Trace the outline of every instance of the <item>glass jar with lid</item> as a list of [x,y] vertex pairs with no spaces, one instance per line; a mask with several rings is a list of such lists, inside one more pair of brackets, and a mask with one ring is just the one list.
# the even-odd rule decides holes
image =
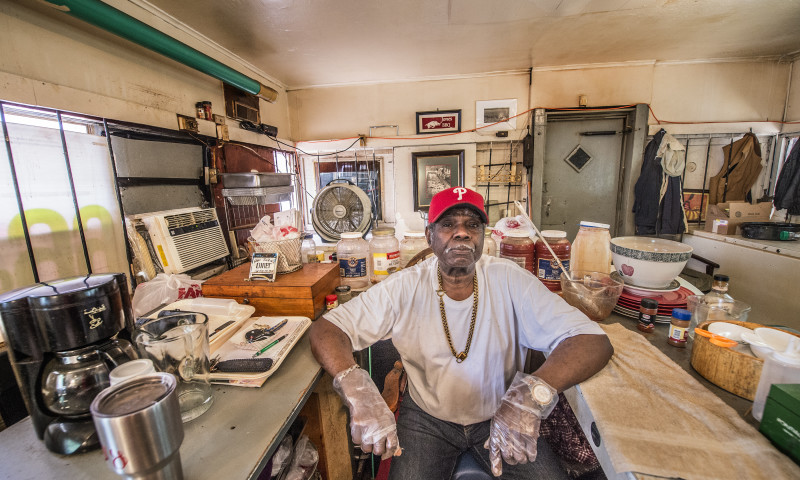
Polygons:
[[341,234],[341,240],[337,243],[336,254],[340,269],[341,285],[348,285],[353,289],[361,289],[369,286],[369,274],[371,267],[369,259],[369,244],[364,240],[359,232],[345,232]]
[[400,259],[399,243],[397,239],[394,235],[394,228],[388,227],[381,227],[373,230],[369,248],[372,265],[370,279],[372,283],[377,283],[388,277],[392,273],[396,272],[399,267]]
[[318,263],[318,260],[316,252],[316,245],[313,239],[313,233],[304,233],[301,248],[301,255],[302,263]]
[[528,230],[522,229],[506,230],[500,243],[500,258],[505,258],[513,261],[525,269],[533,273],[534,269],[535,247],[533,240],[530,237]]
[[492,229],[486,226],[484,239],[483,254],[494,257],[497,256],[497,244],[492,237]]
[[[535,245],[535,274],[549,290],[556,292],[561,292],[561,268],[558,262],[559,260],[564,268],[569,272],[571,246],[565,231],[553,230],[545,230],[540,232],[542,238],[538,239]],[[546,248],[549,244],[550,249]],[[551,248],[553,253],[550,252]]]
[[413,257],[418,253],[424,250],[428,245],[424,232],[418,231],[407,231],[399,245],[400,259],[399,267],[404,268]]
[[572,245],[570,259],[570,271],[592,271],[596,272],[609,273],[611,269],[611,258],[610,241],[611,239],[609,230],[610,226],[606,224],[582,221],[578,232]]

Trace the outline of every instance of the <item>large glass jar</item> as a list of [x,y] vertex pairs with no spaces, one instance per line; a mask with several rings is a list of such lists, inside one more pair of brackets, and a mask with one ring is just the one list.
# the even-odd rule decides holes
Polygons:
[[418,231],[407,231],[399,245],[400,257],[400,262],[399,267],[404,268],[415,255],[428,247],[428,244],[424,232]]
[[363,289],[369,286],[369,274],[371,267],[369,259],[369,245],[361,236],[360,232],[346,232],[341,234],[341,239],[337,244],[336,254],[340,269],[341,285],[348,285],[353,289]]
[[500,258],[505,258],[514,261],[523,268],[533,273],[534,267],[534,256],[535,249],[533,240],[531,239],[527,230],[510,230],[505,232],[500,244]]
[[612,257],[610,249],[610,238],[609,225],[598,223],[582,221],[578,232],[572,246],[570,260],[570,271],[590,271],[608,273],[611,271],[611,261]]
[[316,250],[316,245],[313,239],[313,233],[307,233],[303,235],[303,240],[301,246],[301,255],[302,263],[317,263],[318,261]]
[[369,242],[369,249],[372,262],[372,266],[370,279],[372,283],[377,283],[388,277],[392,273],[396,272],[399,267],[400,259],[399,243],[394,234],[394,228],[388,227],[383,227],[373,230],[371,242]]
[[484,244],[482,254],[494,257],[497,256],[497,244],[492,237],[492,229],[488,227],[485,229]]
[[[566,237],[566,232],[555,230],[545,230],[541,232],[541,237],[535,244],[535,274],[547,288],[554,292],[561,292],[561,268],[550,251],[551,249],[566,270],[569,270],[570,261],[571,245],[569,241]],[[547,248],[548,244],[550,249]]]

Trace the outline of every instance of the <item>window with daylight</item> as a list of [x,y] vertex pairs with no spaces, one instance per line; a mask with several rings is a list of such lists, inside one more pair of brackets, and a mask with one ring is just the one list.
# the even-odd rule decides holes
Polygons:
[[316,194],[332,182],[347,182],[362,189],[369,198],[372,204],[372,213],[374,221],[383,219],[381,206],[382,202],[381,182],[383,173],[381,167],[383,156],[371,151],[358,151],[341,153],[334,155],[325,155],[305,158],[312,158],[316,185]]
[[129,271],[122,222],[114,184],[114,175],[106,138],[100,135],[103,125],[102,119],[0,102],[2,128],[7,135],[0,152],[0,292],[41,281],[91,273]]

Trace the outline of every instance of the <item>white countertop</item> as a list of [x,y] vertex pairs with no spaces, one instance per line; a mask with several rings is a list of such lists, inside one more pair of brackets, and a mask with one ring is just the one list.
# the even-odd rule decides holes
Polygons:
[[692,235],[747,247],[793,257],[800,258],[800,241],[775,241],[757,240],[745,238],[740,235],[722,235],[701,230],[693,230],[688,233]]

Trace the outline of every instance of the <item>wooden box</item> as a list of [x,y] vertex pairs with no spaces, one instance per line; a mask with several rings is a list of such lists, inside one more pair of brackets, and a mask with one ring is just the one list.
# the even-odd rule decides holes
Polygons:
[[315,321],[325,310],[325,296],[334,293],[334,288],[340,284],[339,268],[335,263],[320,263],[304,264],[302,269],[288,274],[279,274],[275,282],[259,280],[252,281],[248,280],[250,264],[246,263],[240,266],[205,281],[201,286],[204,297],[235,299],[238,303],[255,306],[254,316],[265,316],[284,315],[305,316]]

